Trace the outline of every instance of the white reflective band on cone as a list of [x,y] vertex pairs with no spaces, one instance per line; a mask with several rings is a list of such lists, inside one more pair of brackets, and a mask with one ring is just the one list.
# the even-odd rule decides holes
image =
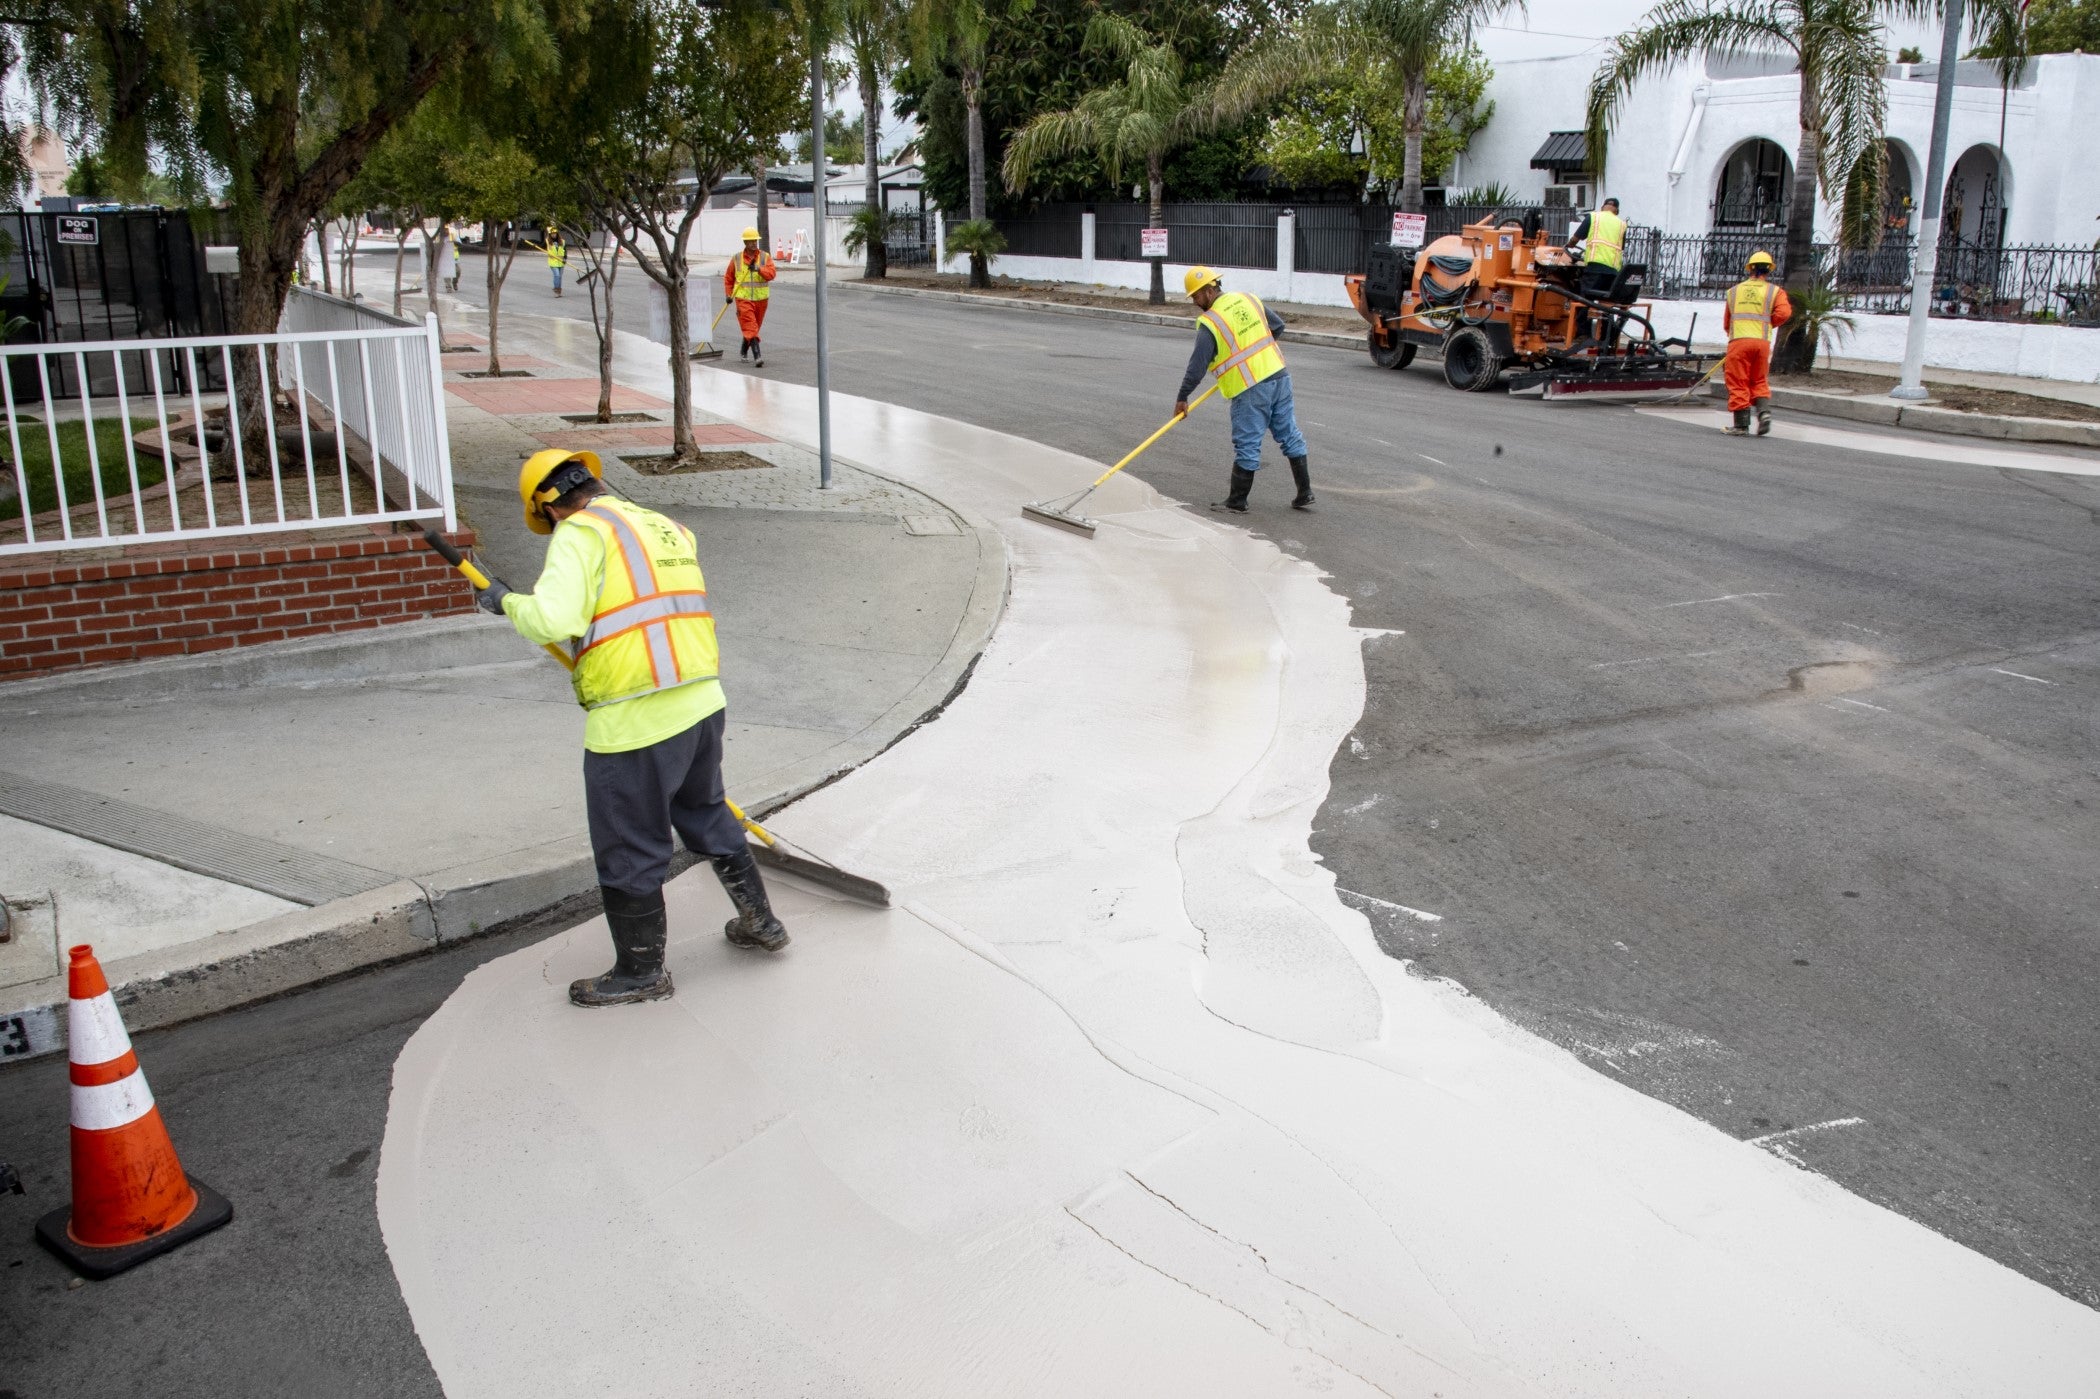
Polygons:
[[106,1130],[124,1126],[136,1121],[153,1108],[154,1100],[142,1070],[134,1072],[118,1082],[104,1085],[73,1085],[71,1091],[71,1125],[75,1128],[89,1130]]
[[68,1011],[69,1063],[97,1066],[118,1058],[131,1050],[131,1043],[111,993],[105,992],[90,999],[69,1001]]

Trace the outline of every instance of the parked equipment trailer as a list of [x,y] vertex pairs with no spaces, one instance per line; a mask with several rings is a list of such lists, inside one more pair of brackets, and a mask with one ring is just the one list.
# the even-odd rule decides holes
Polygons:
[[1584,288],[1581,267],[1564,248],[1551,244],[1535,219],[1489,219],[1415,249],[1386,245],[1372,248],[1367,273],[1344,278],[1350,299],[1369,326],[1368,349],[1380,367],[1404,368],[1420,349],[1441,355],[1446,383],[1463,391],[1485,391],[1507,379],[1511,394],[1551,399],[1647,400],[1685,394],[1707,375],[1711,358],[1692,354],[1689,338],[1658,338],[1639,297],[1646,278],[1646,264],[1626,263],[1608,287]]

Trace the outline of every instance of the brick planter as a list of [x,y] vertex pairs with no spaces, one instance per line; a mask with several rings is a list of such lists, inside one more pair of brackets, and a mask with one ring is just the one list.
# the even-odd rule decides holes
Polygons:
[[[183,655],[466,612],[473,607],[472,588],[414,533],[377,526],[81,552],[0,562],[0,678],[12,678],[159,657]],[[471,531],[448,536],[463,548],[473,543]]]

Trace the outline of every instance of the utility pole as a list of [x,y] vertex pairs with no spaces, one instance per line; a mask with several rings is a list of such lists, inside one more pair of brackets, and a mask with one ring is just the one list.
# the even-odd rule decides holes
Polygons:
[[820,466],[820,489],[829,490],[832,486],[833,468],[831,446],[828,377],[826,258],[827,233],[826,204],[825,101],[823,63],[825,55],[824,30],[820,16],[812,13],[810,66],[812,139],[812,240],[815,251],[815,330]]
[[1963,0],[1947,0],[1940,61],[1936,79],[1935,107],[1926,179],[1925,200],[1918,235],[1918,247],[1914,260],[1910,311],[1901,381],[1891,392],[1892,398],[1918,400],[1928,396],[1922,382],[1929,313],[1937,269],[1936,260],[1952,102],[1963,20]]

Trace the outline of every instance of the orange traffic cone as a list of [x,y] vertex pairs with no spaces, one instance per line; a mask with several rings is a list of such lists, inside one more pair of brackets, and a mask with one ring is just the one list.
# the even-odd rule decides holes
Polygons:
[[68,1025],[71,1090],[71,1150],[72,1204],[46,1214],[35,1227],[39,1241],[87,1278],[104,1279],[223,1225],[233,1217],[230,1203],[209,1188],[185,1175],[132,1047],[102,970],[89,945],[70,948]]

